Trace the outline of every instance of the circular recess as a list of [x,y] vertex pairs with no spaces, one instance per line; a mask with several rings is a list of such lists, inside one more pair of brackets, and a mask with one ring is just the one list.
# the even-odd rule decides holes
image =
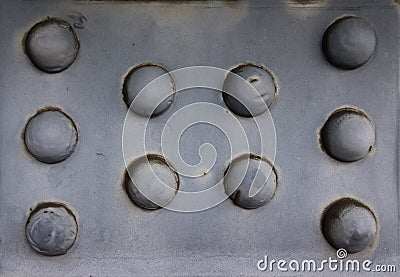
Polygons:
[[52,164],[60,162],[66,159],[74,152],[78,139],[78,133],[72,118],[57,108],[48,108],[45,110],[41,111],[30,119],[26,125],[24,137],[26,147],[33,157],[44,163]]
[[335,66],[342,69],[355,69],[365,64],[372,56],[375,50],[376,44],[376,38],[375,33],[371,25],[366,21],[364,19],[352,16],[349,16],[338,19],[328,27],[324,34],[322,44],[324,53],[328,61]]
[[63,71],[73,63],[77,55],[79,48],[79,42],[77,36],[72,27],[68,22],[57,18],[49,18],[36,24],[30,29],[25,38],[25,49],[26,53],[34,65],[38,68],[49,73],[55,73]]
[[367,155],[372,150],[375,140],[375,131],[372,122],[366,114],[360,110],[352,108],[341,108],[332,113],[322,128],[320,135],[322,146],[326,153],[335,159],[344,162],[353,162],[361,159]]
[[[147,117],[156,116],[167,110],[173,102],[175,90],[175,83],[172,77],[169,73],[167,69],[160,65],[151,63],[146,63],[134,67],[129,72],[125,78],[123,85],[123,99],[127,106],[135,113]],[[157,82],[151,82],[157,79]],[[139,94],[140,92],[140,97],[136,98]]]
[[326,210],[322,219],[322,226],[323,234],[327,241],[336,249],[344,248],[347,252],[352,253],[360,252],[370,246],[373,242],[376,236],[377,230],[377,223],[374,215],[369,208],[355,199],[347,198],[343,198],[331,204]]
[[277,186],[278,179],[275,169],[269,161],[252,155],[243,155],[233,160],[226,171],[224,178],[224,185],[226,193],[236,205],[246,209],[253,209],[258,208],[268,203],[274,196]]
[[141,157],[132,162],[128,167],[126,172],[124,185],[127,193],[132,202],[142,208],[150,210],[158,209],[166,206],[171,202],[179,188],[179,179],[178,175],[162,156],[153,154],[149,154]]
[[27,240],[32,248],[39,253],[44,255],[51,256],[64,255],[72,247],[76,239],[78,231],[78,227],[75,216],[73,214],[67,207],[62,204],[56,203],[46,203],[38,206],[30,215],[26,225],[25,231]]
[[[245,117],[249,117],[256,116],[266,111],[273,103],[277,94],[277,86],[274,77],[269,70],[260,65],[251,64],[247,63],[248,64],[243,64],[233,69],[227,74],[223,87],[223,98],[228,108],[236,114]],[[247,80],[254,88],[256,90],[250,90],[243,85],[243,79]]]

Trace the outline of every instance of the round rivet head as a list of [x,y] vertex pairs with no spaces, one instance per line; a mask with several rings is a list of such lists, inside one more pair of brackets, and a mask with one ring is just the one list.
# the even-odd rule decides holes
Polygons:
[[33,157],[44,163],[52,164],[60,162],[68,158],[74,151],[78,139],[78,135],[75,124],[69,116],[55,108],[42,111],[37,114],[28,121],[25,130],[24,138],[26,147]]
[[44,255],[51,256],[64,255],[72,247],[77,237],[78,229],[76,219],[72,212],[66,207],[61,204],[51,203],[45,203],[47,204],[42,204],[32,212],[27,222],[25,231],[27,240],[31,247],[39,253]]
[[246,209],[253,209],[258,208],[268,203],[274,196],[277,186],[277,177],[275,169],[269,161],[252,155],[243,155],[233,160],[226,171],[224,178],[224,182],[225,192],[236,205]]
[[134,67],[129,72],[125,78],[123,85],[123,99],[127,106],[135,113],[145,117],[157,116],[167,110],[173,102],[175,89],[175,83],[172,77],[169,73],[167,69],[160,65],[151,63],[146,63]]
[[60,72],[68,68],[74,61],[77,55],[79,48],[79,41],[71,25],[67,22],[63,20],[55,18],[50,18],[36,24],[30,29],[25,38],[25,49],[26,53],[34,65],[43,71],[50,73],[55,73]]
[[368,207],[354,199],[344,198],[335,202],[328,207],[325,212],[322,219],[322,226],[323,234],[327,241],[336,249],[344,248],[347,252],[352,253],[360,252],[370,246],[373,242],[376,236],[377,230],[377,224],[375,216]]
[[148,154],[150,155],[143,156],[133,161],[128,167],[125,176],[124,186],[127,193],[132,202],[138,206],[145,209],[152,210],[158,209],[167,206],[172,200],[176,194],[179,187],[179,179],[178,175],[162,156],[153,154]]
[[328,27],[323,36],[322,47],[327,60],[333,65],[342,69],[354,69],[363,65],[370,60],[375,50],[376,44],[376,38],[374,30],[368,22],[361,18],[349,16],[337,20]]
[[363,158],[372,150],[375,140],[375,132],[373,124],[367,115],[360,110],[352,108],[341,108],[332,113],[322,128],[320,136],[322,146],[328,155],[337,160],[344,162],[353,162]]
[[[277,91],[277,87],[272,73],[262,66],[253,64],[243,64],[231,70],[227,75],[223,87],[223,98],[225,103],[230,110],[236,114],[245,117],[250,117],[259,115],[266,111],[274,102]],[[247,81],[255,89],[249,89],[249,87],[244,87],[243,79]]]

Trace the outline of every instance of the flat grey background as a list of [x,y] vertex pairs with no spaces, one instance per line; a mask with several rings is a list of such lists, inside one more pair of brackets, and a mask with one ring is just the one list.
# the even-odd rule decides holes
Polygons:
[[[372,208],[379,221],[378,239],[372,249],[349,256],[355,259],[371,259],[376,264],[399,263],[399,193],[398,189],[399,155],[398,101],[399,95],[399,22],[397,5],[390,1],[312,1],[308,7],[292,1],[185,2],[81,1],[10,1],[0,2],[0,274],[24,276],[37,275],[130,275],[134,274],[229,275],[267,275],[257,271],[257,261],[267,255],[271,258],[312,259],[320,260],[335,256],[335,251],[325,240],[320,231],[320,216],[326,206],[340,197],[351,196],[361,200]],[[265,65],[275,73],[280,89],[279,99],[271,110],[277,132],[277,153],[275,162],[279,175],[279,187],[271,203],[256,210],[244,210],[227,201],[207,211],[185,214],[162,210],[146,212],[132,204],[121,187],[124,164],[121,145],[122,127],[127,109],[121,98],[122,78],[132,66],[145,61],[160,63],[172,70],[187,66],[206,65],[228,69],[246,60]],[[22,45],[24,34],[38,21],[55,16],[74,22],[67,15],[81,12],[87,19],[85,29],[76,29],[81,46],[76,60],[68,70],[58,74],[47,74],[35,68],[24,53]],[[353,163],[339,163],[324,154],[318,145],[318,131],[332,111],[343,105],[358,106],[371,117],[376,127],[376,143],[374,152],[361,161]],[[64,162],[53,165],[42,164],[26,154],[21,136],[26,121],[39,109],[49,105],[59,106],[74,119],[78,127],[80,139],[74,154]],[[79,231],[77,242],[67,255],[56,257],[45,257],[34,252],[25,241],[24,228],[30,209],[37,203],[50,200],[66,202],[78,215]],[[374,28],[377,38],[376,54],[367,65],[352,71],[343,71],[328,64],[321,50],[322,35],[329,24],[346,13],[365,18]]]

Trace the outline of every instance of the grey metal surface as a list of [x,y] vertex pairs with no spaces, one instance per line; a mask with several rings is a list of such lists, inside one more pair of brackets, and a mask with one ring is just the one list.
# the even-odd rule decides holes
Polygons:
[[[8,276],[170,275],[309,275],[309,272],[259,272],[256,263],[266,255],[272,258],[321,260],[336,256],[336,251],[325,239],[321,229],[321,220],[324,210],[337,199],[351,197],[365,203],[377,219],[377,233],[373,244],[366,249],[348,256],[359,260],[370,259],[376,264],[400,264],[398,175],[399,171],[399,6],[393,1],[210,1],[206,2],[184,1],[171,2],[99,1],[10,1],[0,2],[0,275]],[[162,209],[147,212],[131,203],[122,185],[125,173],[122,145],[123,124],[128,110],[122,96],[123,79],[132,67],[145,62],[161,64],[170,71],[189,66],[213,66],[228,70],[248,61],[263,65],[274,73],[280,92],[270,110],[276,130],[277,145],[274,165],[277,169],[278,183],[274,197],[265,206],[251,210],[240,208],[229,199],[210,209],[193,213],[183,213]],[[41,163],[31,156],[24,145],[24,129],[28,120],[40,110],[49,106],[60,108],[74,120],[79,134],[79,140],[71,156],[57,164]],[[358,162],[340,162],[327,155],[320,146],[320,129],[333,111],[346,106],[357,107],[370,117],[375,129],[374,147]],[[57,74],[47,73],[36,68],[24,51],[23,40],[30,28],[48,17],[57,17],[73,25],[79,41],[79,50],[76,58],[68,68]],[[376,46],[372,58],[364,65],[354,70],[344,70],[329,64],[322,50],[322,38],[327,27],[339,17],[353,15],[365,19],[373,28],[376,36]],[[64,203],[75,214],[79,229],[76,241],[65,255],[51,257],[40,255],[31,248],[25,236],[25,226],[31,212],[37,205],[44,202]],[[182,156],[190,163],[198,163],[198,146],[208,142],[215,145],[218,154],[216,168],[200,181],[202,186],[221,176],[229,158],[222,132],[205,124],[190,128],[182,138]],[[171,110],[199,101],[208,101],[224,106],[221,94],[202,88],[176,94]],[[154,134],[160,121],[153,121]],[[326,271],[322,275],[330,276],[335,273]],[[150,145],[156,150],[156,140]]]

